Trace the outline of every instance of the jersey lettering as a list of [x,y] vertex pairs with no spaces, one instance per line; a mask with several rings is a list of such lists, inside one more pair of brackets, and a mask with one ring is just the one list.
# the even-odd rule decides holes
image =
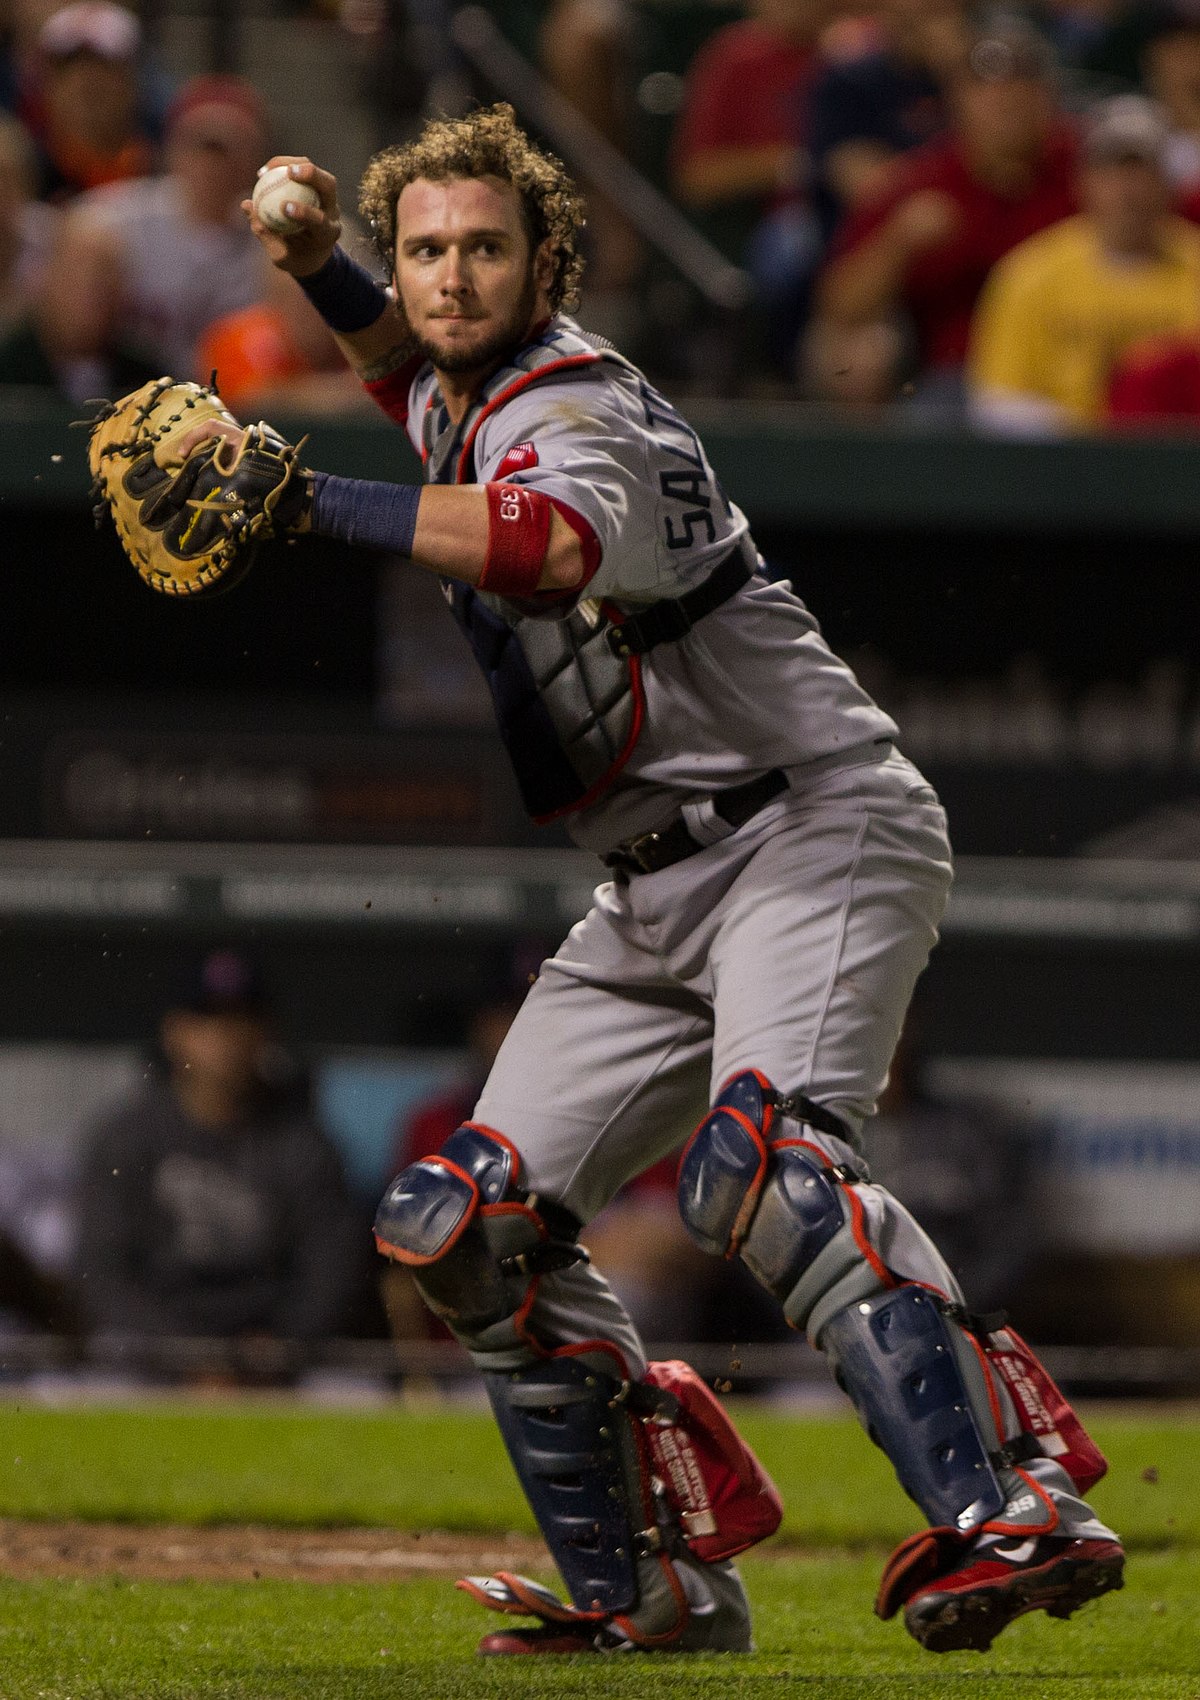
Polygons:
[[713,486],[698,435],[652,387],[642,379],[638,384],[646,422],[655,431],[654,444],[661,453],[683,461],[692,470],[672,469],[659,472],[659,488],[667,500],[690,504],[688,510],[679,516],[664,515],[663,524],[668,549],[675,551],[692,547],[702,540],[710,544],[716,540],[716,528],[710,511],[713,504]]
[[678,471],[663,471],[659,476],[660,487],[664,496],[676,501],[688,501],[708,509],[712,502],[707,494],[707,481],[700,475]]
[[715,526],[710,513],[705,509],[688,511],[680,517],[680,522],[685,529],[676,532],[674,520],[669,516],[664,518],[668,549],[677,550],[693,546],[696,541],[694,527],[698,524],[704,527],[707,543],[715,541],[716,533]]

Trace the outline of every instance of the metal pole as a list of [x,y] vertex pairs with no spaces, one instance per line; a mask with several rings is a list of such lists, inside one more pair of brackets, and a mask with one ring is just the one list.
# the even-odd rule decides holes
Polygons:
[[576,173],[592,181],[616,202],[647,243],[669,260],[716,308],[735,311],[748,306],[754,290],[746,273],[726,260],[649,181],[512,46],[483,8],[472,4],[457,12],[450,27],[455,43],[489,84],[516,106],[549,139]]

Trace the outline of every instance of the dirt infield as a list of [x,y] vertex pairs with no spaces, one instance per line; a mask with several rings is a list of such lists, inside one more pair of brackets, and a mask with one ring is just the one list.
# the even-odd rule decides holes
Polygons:
[[541,1543],[527,1536],[484,1537],[444,1532],[418,1534],[356,1528],[316,1530],[245,1526],[203,1528],[165,1525],[142,1526],[78,1522],[44,1523],[0,1519],[0,1574],[19,1578],[115,1575],[131,1580],[251,1580],[263,1578],[323,1581],[403,1581],[418,1575],[461,1575],[545,1566],[548,1557]]

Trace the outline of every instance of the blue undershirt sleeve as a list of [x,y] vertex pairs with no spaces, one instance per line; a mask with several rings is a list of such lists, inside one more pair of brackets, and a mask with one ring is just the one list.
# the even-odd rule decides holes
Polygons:
[[316,533],[351,543],[411,556],[422,486],[345,478],[318,472],[315,476],[310,528]]

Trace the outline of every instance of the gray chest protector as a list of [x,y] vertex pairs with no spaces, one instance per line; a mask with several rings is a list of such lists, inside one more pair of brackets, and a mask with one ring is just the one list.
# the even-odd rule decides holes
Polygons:
[[[608,602],[586,601],[561,614],[529,607],[446,579],[442,588],[488,682],[500,730],[528,812],[539,824],[576,811],[603,796],[633,752],[646,712],[639,657],[656,644],[681,638],[697,618],[734,594],[756,569],[753,548],[742,542],[695,591],[658,602],[630,618]],[[423,427],[427,480],[432,483],[461,484],[475,481],[474,442],[482,423],[515,394],[544,377],[607,360],[625,366],[622,356],[577,332],[564,329],[519,352],[512,364],[493,376],[468,414],[456,427],[436,402],[427,411]]]

